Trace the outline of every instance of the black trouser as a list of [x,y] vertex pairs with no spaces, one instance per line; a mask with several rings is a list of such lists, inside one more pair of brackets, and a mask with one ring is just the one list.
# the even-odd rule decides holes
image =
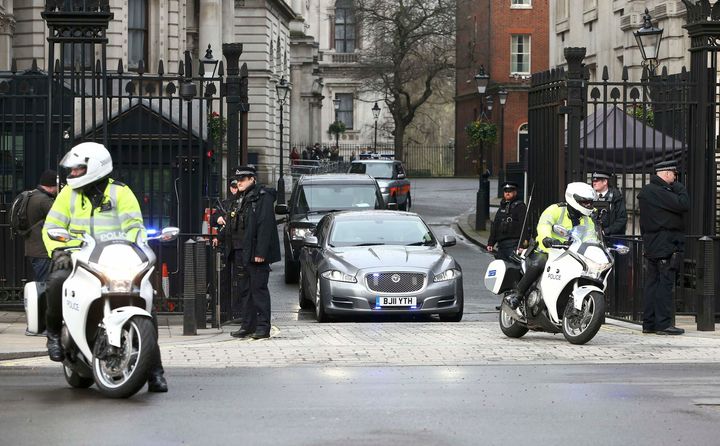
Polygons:
[[532,284],[540,275],[543,271],[548,258],[548,254],[542,251],[534,250],[528,257],[525,263],[526,265],[526,271],[518,283],[517,288],[520,297],[522,298]]
[[517,247],[518,239],[507,239],[497,242],[494,247],[495,258],[501,260],[509,261],[511,256],[513,255]]
[[650,330],[664,330],[672,325],[672,293],[676,278],[676,270],[672,267],[670,259],[653,259],[645,258],[646,274],[643,298],[644,303],[643,322],[643,329]]
[[270,267],[266,262],[261,264],[255,263],[251,263],[245,264],[242,259],[243,255],[242,250],[234,250],[234,259],[237,264],[242,266],[239,276],[240,281],[239,285],[241,302],[243,306],[243,312],[241,328],[247,331],[252,331],[262,334],[269,334],[270,330],[271,304],[270,296],[268,286]]
[[[62,289],[64,281],[70,276],[72,269],[57,269],[49,274],[46,292],[46,298],[47,302],[46,311],[46,325],[48,332],[59,335],[62,328],[63,317],[62,314]],[[150,369],[152,374],[162,373],[163,369],[159,345],[152,360],[152,365]],[[152,313],[153,321],[156,331],[156,338],[159,339],[157,314],[153,311]]]

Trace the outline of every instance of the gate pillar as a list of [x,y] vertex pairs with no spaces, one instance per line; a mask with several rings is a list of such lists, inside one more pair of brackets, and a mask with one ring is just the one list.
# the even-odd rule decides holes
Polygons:
[[581,177],[579,157],[580,149],[580,124],[584,116],[583,109],[584,85],[583,60],[586,54],[586,48],[582,47],[565,48],[564,55],[568,65],[568,69],[566,73],[567,103],[567,171],[566,183],[585,180]]

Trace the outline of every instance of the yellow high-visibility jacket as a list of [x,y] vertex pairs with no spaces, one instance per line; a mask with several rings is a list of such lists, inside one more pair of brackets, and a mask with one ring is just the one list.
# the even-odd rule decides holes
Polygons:
[[[554,225],[558,224],[564,227],[569,231],[574,227],[569,216],[569,212],[566,203],[561,204],[554,204],[545,209],[541,215],[537,227],[537,249],[543,252],[548,252],[550,249],[545,247],[542,242],[546,237],[550,237],[562,241],[566,240],[552,231]],[[592,218],[588,216],[583,216],[580,220],[580,225],[587,226],[589,230],[595,231],[595,224]]]
[[69,231],[79,231],[91,234],[95,237],[106,235],[117,238],[123,238],[135,242],[139,235],[146,236],[140,206],[134,194],[128,186],[120,182],[109,179],[101,205],[93,208],[88,197],[79,191],[66,187],[58,194],[46,218],[41,234],[49,256],[56,248],[68,246],[77,246],[81,243],[78,239],[66,243],[52,240],[47,236],[47,230],[55,228],[63,228]]

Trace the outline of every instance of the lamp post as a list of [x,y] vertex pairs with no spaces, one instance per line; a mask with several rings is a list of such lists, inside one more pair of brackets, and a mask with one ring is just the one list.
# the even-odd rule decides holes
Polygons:
[[663,29],[653,26],[647,7],[643,16],[643,26],[634,33],[635,38],[639,47],[643,61],[642,65],[647,64],[650,75],[655,75],[655,71],[658,61],[659,49],[662,38]]
[[376,101],[375,103],[371,110],[372,110],[373,115],[374,119],[374,152],[377,153],[377,123],[379,116],[381,110]]
[[502,185],[505,181],[504,162],[504,111],[508,93],[504,87],[501,87],[497,94],[501,108],[500,123],[500,133],[499,156],[498,182],[497,197],[500,198],[503,196],[502,189]]
[[[485,230],[486,222],[489,217],[489,183],[488,176],[484,168],[483,163],[484,158],[483,154],[484,150],[484,143],[481,141],[479,153],[478,166],[479,182],[478,191],[476,195],[476,208],[475,229],[481,231]],[[481,65],[479,71],[474,77],[477,86],[477,90],[480,98],[480,119],[484,115],[483,102],[483,98],[490,80],[490,76],[485,73],[484,65]]]
[[[333,101],[334,108],[335,112],[335,123],[339,122],[338,121],[338,114],[341,102],[341,101],[336,95],[336,97]],[[339,152],[339,132],[335,133],[336,144],[336,148]]]
[[280,156],[279,169],[280,169],[277,188],[278,190],[278,195],[277,204],[285,204],[285,188],[283,172],[284,149],[283,144],[284,127],[283,120],[283,107],[290,89],[290,85],[283,76],[275,87],[280,108],[280,123],[279,127],[280,131]]

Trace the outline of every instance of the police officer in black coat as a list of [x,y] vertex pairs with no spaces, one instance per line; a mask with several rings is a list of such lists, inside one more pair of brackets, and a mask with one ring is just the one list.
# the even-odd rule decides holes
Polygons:
[[243,307],[241,328],[230,335],[239,338],[251,337],[255,339],[269,338],[270,334],[271,301],[268,286],[270,264],[281,260],[279,240],[274,212],[275,190],[256,183],[256,169],[252,166],[240,166],[233,171],[238,183],[239,196],[230,210],[227,225],[231,233],[233,262],[240,266],[238,275],[241,300]]
[[685,186],[677,180],[677,164],[673,161],[666,161],[657,164],[655,168],[656,174],[651,177],[649,184],[645,185],[638,195],[640,214],[640,226],[644,247],[647,269],[644,292],[643,333],[653,333],[667,335],[680,335],[684,333],[683,329],[672,326],[672,292],[676,279],[676,273],[683,259],[684,241],[684,215],[689,209],[689,198]]
[[495,258],[508,261],[518,246],[518,243],[522,236],[523,242],[527,242],[527,232],[521,235],[523,223],[527,209],[525,203],[520,200],[517,196],[517,191],[518,185],[514,182],[506,182],[502,185],[503,191],[503,198],[491,227],[490,235],[487,245],[487,251],[495,253]]
[[598,195],[598,199],[595,206],[599,211],[598,218],[602,231],[605,236],[620,236],[626,234],[627,215],[625,199],[619,189],[610,185],[611,174],[603,171],[595,171],[592,175],[592,186]]
[[210,226],[216,229],[218,233],[218,237],[213,240],[213,246],[222,249],[224,267],[222,272],[219,286],[221,291],[221,313],[227,314],[229,320],[238,320],[241,318],[242,308],[240,301],[238,282],[238,266],[232,260],[232,244],[231,231],[227,230],[228,215],[231,209],[236,205],[239,195],[237,180],[233,177],[229,183],[229,193],[227,199],[218,202],[210,219]]

